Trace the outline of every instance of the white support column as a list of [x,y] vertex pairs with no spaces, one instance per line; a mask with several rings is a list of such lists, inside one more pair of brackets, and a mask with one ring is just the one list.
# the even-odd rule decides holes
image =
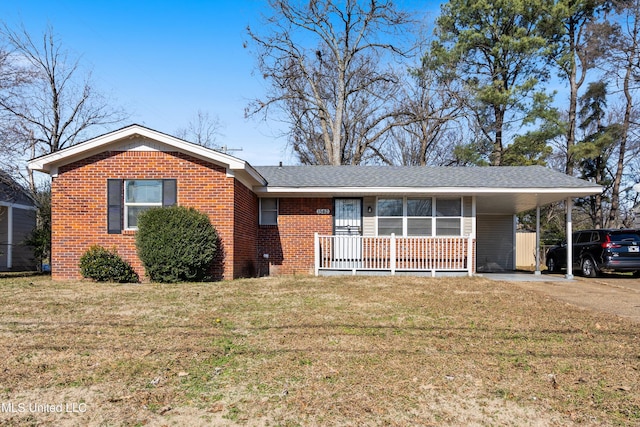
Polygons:
[[476,238],[477,226],[477,222],[476,201],[476,196],[472,196],[472,210],[471,214],[472,218],[472,226],[471,237]]
[[539,204],[536,208],[536,239],[535,246],[536,244],[535,253],[535,270],[534,275],[541,275],[540,266],[540,208]]
[[320,259],[321,255],[320,252],[319,235],[316,231],[314,234],[314,255],[315,253],[314,262],[314,272],[315,276],[319,276]]
[[472,231],[470,236],[474,242],[474,247],[473,245],[471,253],[471,257],[468,261],[473,264],[472,272],[471,270],[472,275],[476,273],[477,263],[477,254],[475,248],[475,243],[477,243],[477,200],[475,195],[472,198]]
[[567,208],[566,219],[566,245],[567,243],[566,252],[566,272],[565,279],[573,279],[573,268],[572,227],[572,209],[573,203],[572,198],[568,197],[566,201]]
[[7,269],[12,269],[12,261],[13,239],[13,207],[8,205],[7,210],[7,253],[6,255]]
[[391,233],[390,242],[390,260],[391,264],[390,267],[391,271],[391,275],[395,275],[396,265],[396,255],[397,257],[396,250],[396,242],[395,233]]
[[473,242],[473,237],[468,235],[467,240],[467,265],[468,275],[469,277],[473,276],[473,263],[474,259]]
[[517,215],[513,213],[512,220],[512,243],[511,254],[512,270],[516,272],[517,266],[517,254],[516,256],[517,250]]

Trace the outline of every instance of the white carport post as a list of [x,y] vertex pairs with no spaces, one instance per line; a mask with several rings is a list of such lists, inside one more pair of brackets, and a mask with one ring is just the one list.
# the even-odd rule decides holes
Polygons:
[[540,266],[540,207],[538,204],[536,207],[536,239],[535,246],[536,244],[535,259],[535,270],[534,275],[541,275]]
[[565,279],[573,279],[573,265],[572,242],[572,210],[573,202],[571,197],[568,197],[566,201],[567,208],[566,217],[566,272]]

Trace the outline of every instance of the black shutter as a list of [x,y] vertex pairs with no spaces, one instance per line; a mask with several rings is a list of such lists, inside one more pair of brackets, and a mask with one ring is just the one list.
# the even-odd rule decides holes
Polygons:
[[163,198],[162,202],[163,206],[172,206],[177,204],[177,183],[175,179],[163,179]]
[[122,231],[122,213],[123,195],[122,191],[123,187],[123,181],[119,179],[108,179],[108,234],[120,234]]

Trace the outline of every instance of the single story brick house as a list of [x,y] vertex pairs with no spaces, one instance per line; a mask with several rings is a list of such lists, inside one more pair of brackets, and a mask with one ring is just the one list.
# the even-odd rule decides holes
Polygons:
[[352,274],[447,273],[470,274],[482,271],[511,270],[515,269],[515,214],[550,203],[598,193],[601,188],[590,183],[543,167],[406,167],[372,166],[253,166],[241,159],[176,138],[139,125],[131,125],[57,152],[31,160],[29,168],[50,174],[52,178],[52,274],[54,279],[80,278],[79,257],[93,244],[114,248],[144,277],[144,270],[136,254],[135,239],[137,214],[150,207],[175,204],[193,207],[208,214],[220,237],[221,254],[214,267],[214,275],[220,279],[275,274]]

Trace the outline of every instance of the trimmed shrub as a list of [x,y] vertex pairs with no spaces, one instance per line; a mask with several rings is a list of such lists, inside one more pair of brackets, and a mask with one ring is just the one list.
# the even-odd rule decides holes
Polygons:
[[130,264],[121,258],[114,249],[110,251],[99,245],[94,245],[85,252],[80,259],[80,266],[82,277],[90,278],[99,282],[105,282],[134,283],[139,281],[139,277]]
[[153,208],[143,212],[138,217],[138,231],[136,237],[136,243],[139,257],[146,269],[146,273],[152,281],[165,282],[202,281],[209,277],[212,262],[216,254],[218,243],[218,235],[207,215],[194,209],[180,206],[170,206],[172,207]]

